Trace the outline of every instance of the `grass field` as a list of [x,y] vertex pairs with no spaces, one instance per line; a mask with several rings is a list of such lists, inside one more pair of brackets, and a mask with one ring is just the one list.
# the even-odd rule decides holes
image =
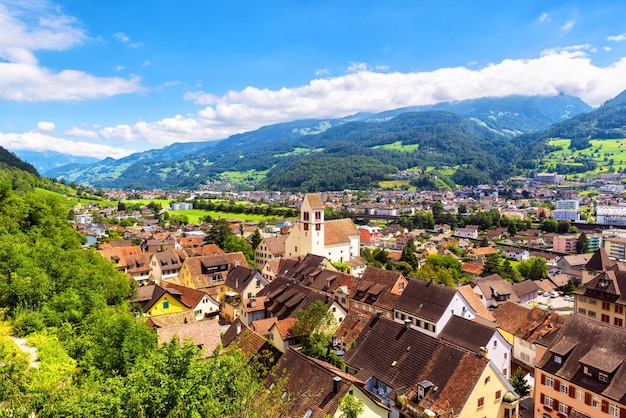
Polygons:
[[596,177],[601,173],[615,172],[626,169],[626,139],[594,140],[590,140],[591,147],[581,150],[569,150],[571,140],[567,139],[549,140],[550,145],[562,147],[561,150],[552,152],[542,161],[548,169],[555,167],[557,163],[568,165],[577,165],[574,161],[577,157],[592,157],[598,166],[595,170],[584,173],[568,175],[569,178],[576,176],[584,178],[589,177]]
[[247,172],[229,171],[223,172],[220,176],[223,181],[230,181],[235,183],[256,182],[263,180],[266,176],[269,170],[261,171],[251,170],[245,171]]
[[376,149],[380,148],[389,150],[393,150],[405,152],[411,152],[416,150],[419,148],[419,144],[413,144],[403,145],[402,141],[396,141],[396,142],[389,144],[381,145],[372,147],[372,149]]
[[387,181],[380,181],[379,184],[380,187],[386,189],[398,189],[404,187],[409,187],[410,189],[410,185],[409,180],[389,180]]
[[210,211],[193,209],[191,210],[185,210],[169,211],[169,215],[176,214],[182,214],[186,215],[190,223],[198,224],[203,222],[200,220],[208,215],[215,219],[218,218],[228,218],[239,219],[242,221],[258,222],[263,220],[267,220],[271,218],[276,218],[276,216],[269,217],[264,215],[237,213]]

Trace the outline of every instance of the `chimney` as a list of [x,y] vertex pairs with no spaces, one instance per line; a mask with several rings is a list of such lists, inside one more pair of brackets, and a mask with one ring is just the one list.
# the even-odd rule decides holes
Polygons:
[[333,393],[337,394],[339,391],[339,385],[342,379],[341,377],[337,376],[336,375],[333,379]]
[[376,317],[379,318],[381,317],[382,313],[381,311],[376,311]]
[[488,351],[486,347],[482,346],[480,347],[479,348],[479,352],[481,356],[488,359]]
[[410,329],[411,323],[411,319],[408,319],[408,318],[404,320],[405,327],[407,330]]
[[255,308],[257,305],[256,301],[257,302],[255,298],[251,298],[253,299],[250,299],[250,306],[251,308]]

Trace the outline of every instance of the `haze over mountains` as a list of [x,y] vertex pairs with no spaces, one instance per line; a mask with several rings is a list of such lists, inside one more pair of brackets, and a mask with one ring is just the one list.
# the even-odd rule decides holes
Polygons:
[[[17,154],[41,169],[42,174],[103,188],[168,188],[195,187],[209,180],[237,177],[239,182],[251,187],[294,189],[302,186],[309,191],[366,187],[396,171],[417,167],[454,167],[461,182],[494,181],[510,175],[518,168],[520,156],[528,157],[527,147],[531,147],[536,155],[536,143],[566,132],[572,137],[592,129],[592,135],[616,135],[624,123],[620,124],[624,92],[595,111],[579,99],[568,95],[549,96],[512,96],[501,98],[487,98],[392,110],[376,114],[360,113],[340,119],[304,120],[267,126],[254,131],[238,134],[221,141],[178,143],[161,149],[138,153],[119,160],[108,159],[90,164],[75,163],[58,167],[56,158],[50,158],[47,170],[36,155]],[[305,172],[314,173],[313,178],[303,176]],[[359,164],[350,163],[357,155]],[[327,170],[336,166],[331,176]],[[316,177],[327,177],[325,183]]]

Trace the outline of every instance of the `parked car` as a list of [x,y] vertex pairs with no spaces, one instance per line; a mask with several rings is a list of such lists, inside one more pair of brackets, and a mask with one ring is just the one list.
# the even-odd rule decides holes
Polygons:
[[551,292],[549,294],[550,299],[551,298],[555,298],[559,296],[559,293],[555,291]]

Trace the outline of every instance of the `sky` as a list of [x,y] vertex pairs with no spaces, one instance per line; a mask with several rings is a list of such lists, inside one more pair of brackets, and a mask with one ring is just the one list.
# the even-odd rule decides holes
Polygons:
[[121,158],[135,152],[164,147],[177,142],[216,140],[271,124],[301,119],[342,117],[362,111],[376,112],[410,106],[490,96],[570,94],[596,107],[626,89],[626,2],[615,0],[535,0],[341,1],[154,0],[0,0],[0,145],[10,150],[53,151],[76,156]]

